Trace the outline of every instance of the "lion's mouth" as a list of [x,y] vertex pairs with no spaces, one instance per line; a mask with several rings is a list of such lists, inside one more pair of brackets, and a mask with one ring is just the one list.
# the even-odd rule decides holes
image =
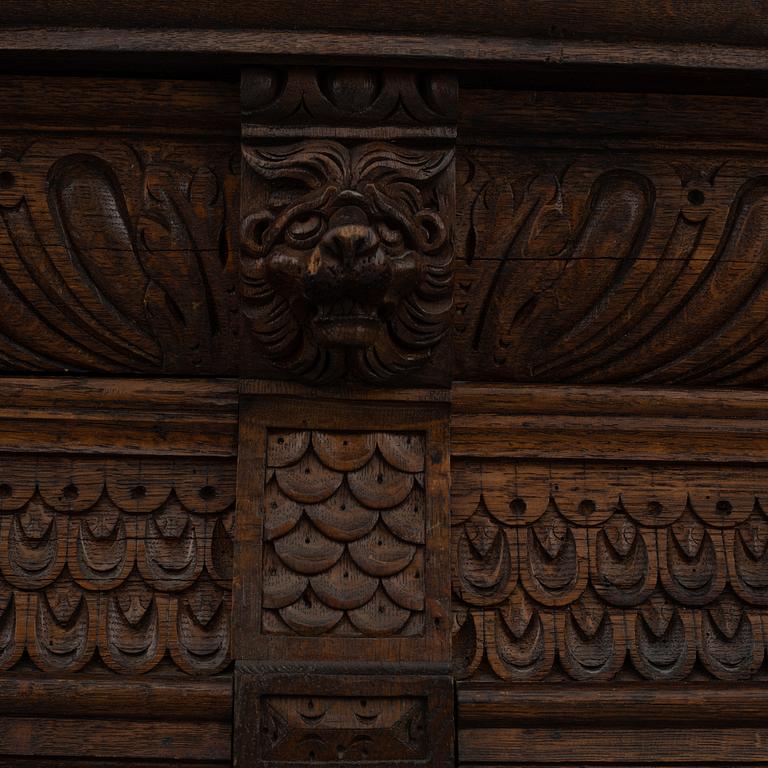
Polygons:
[[364,305],[352,298],[342,298],[335,301],[318,305],[313,321],[316,336],[326,344],[334,346],[368,346],[374,342],[381,329],[381,322],[377,308]]

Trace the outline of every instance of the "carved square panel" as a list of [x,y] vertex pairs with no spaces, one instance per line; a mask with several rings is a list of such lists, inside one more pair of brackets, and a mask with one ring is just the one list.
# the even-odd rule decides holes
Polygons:
[[353,669],[351,675],[323,674],[338,671],[332,668],[306,669],[281,665],[279,669],[239,663],[236,672],[236,690],[235,765],[251,768],[271,768],[280,766],[355,765],[378,768],[421,766],[427,768],[453,765],[452,708],[452,685],[449,677],[438,675],[364,675]]
[[267,397],[243,402],[240,447],[238,573],[241,580],[235,622],[240,628],[238,657],[257,659],[319,659],[386,660],[388,653],[398,660],[448,663],[447,462],[447,410],[442,404],[378,403],[328,400],[314,403]]

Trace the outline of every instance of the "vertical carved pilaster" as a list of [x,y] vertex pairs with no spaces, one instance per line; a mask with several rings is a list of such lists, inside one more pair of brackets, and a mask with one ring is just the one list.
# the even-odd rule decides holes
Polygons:
[[240,367],[251,377],[241,384],[237,549],[235,572],[236,764],[243,766],[306,766],[323,763],[369,766],[447,766],[452,763],[452,688],[449,667],[448,391],[451,359],[448,332],[451,317],[454,196],[455,83],[446,76],[402,70],[295,69],[246,71],[243,78],[243,142],[241,295],[245,324]]

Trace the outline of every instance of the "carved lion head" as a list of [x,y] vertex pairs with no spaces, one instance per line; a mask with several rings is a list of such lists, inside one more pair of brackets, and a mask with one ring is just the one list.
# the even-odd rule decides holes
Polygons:
[[265,356],[276,366],[309,381],[322,382],[348,375],[372,382],[386,380],[424,364],[446,331],[452,302],[450,215],[452,177],[450,152],[413,149],[385,143],[368,143],[349,147],[334,141],[310,141],[284,147],[244,147],[245,162],[266,183],[253,185],[246,193],[247,209],[258,209],[244,218],[242,230],[243,254],[241,277],[244,308]]

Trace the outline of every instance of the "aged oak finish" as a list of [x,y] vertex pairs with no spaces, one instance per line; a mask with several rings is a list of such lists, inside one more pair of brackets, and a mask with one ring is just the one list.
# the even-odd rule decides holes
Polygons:
[[0,755],[0,768],[197,768],[232,765],[244,768],[387,768],[767,765],[768,601],[768,137],[766,133],[768,14],[760,3],[532,2],[253,3],[6,0],[0,32]]

